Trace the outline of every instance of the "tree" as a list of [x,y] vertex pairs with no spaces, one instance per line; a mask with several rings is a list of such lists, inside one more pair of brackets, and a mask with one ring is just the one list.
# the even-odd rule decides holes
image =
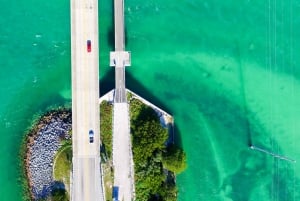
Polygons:
[[[135,186],[136,200],[143,201],[177,201],[177,189],[175,183],[175,174],[170,172],[174,170],[178,172],[182,171],[185,167],[185,155],[182,150],[173,146],[166,150],[166,142],[168,138],[168,131],[161,126],[159,118],[156,112],[151,108],[145,105],[137,99],[131,98],[130,103],[131,128],[132,136],[132,143],[135,177]],[[171,170],[166,172],[163,167],[164,165],[166,169]],[[165,160],[165,164],[163,164],[163,160]]]
[[109,102],[105,101],[103,101],[100,106],[100,134],[102,145],[102,149],[108,157],[109,158],[111,158],[112,150],[112,106]]
[[163,154],[163,158],[162,163],[163,161],[163,166],[167,169],[177,174],[181,173],[186,167],[186,156],[182,149],[174,145],[170,145],[172,146],[168,147],[167,152]]
[[158,150],[163,150],[165,146],[164,145],[165,141],[166,141],[168,136],[167,131],[166,129],[162,128],[160,124],[153,120],[152,121],[148,121],[142,122],[139,125],[133,133],[133,148],[134,156],[136,160],[143,164],[150,157]]
[[65,189],[54,189],[51,194],[52,196],[52,201],[67,201],[69,200],[66,193]]

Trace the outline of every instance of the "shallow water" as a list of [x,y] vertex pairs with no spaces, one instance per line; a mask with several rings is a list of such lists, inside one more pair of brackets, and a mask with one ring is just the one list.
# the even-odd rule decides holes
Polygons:
[[[186,171],[178,176],[179,200],[207,200],[211,201],[232,200],[236,201],[255,200],[268,201],[299,200],[300,180],[300,150],[297,146],[299,125],[300,79],[299,58],[296,53],[300,50],[299,32],[300,18],[300,1],[292,0],[261,1],[257,0],[230,0],[226,1],[214,0],[207,1],[185,0],[175,2],[170,0],[152,0],[142,3],[136,0],[125,0],[127,45],[126,49],[131,51],[132,66],[127,68],[127,87],[168,111],[174,115],[177,128],[178,141],[186,151],[188,167]],[[0,190],[1,200],[21,200],[20,185],[18,181],[18,151],[21,139],[35,114],[43,112],[50,106],[69,104],[71,95],[70,72],[70,51],[69,0],[45,2],[26,0],[5,2],[0,0],[4,6],[0,6],[0,64],[1,68],[0,81],[0,117],[1,135]],[[101,94],[113,87],[113,71],[108,65],[109,51],[113,49],[112,25],[112,1],[99,1],[100,52]],[[292,158],[299,163],[293,163],[277,159],[257,151],[249,149],[249,144]]]

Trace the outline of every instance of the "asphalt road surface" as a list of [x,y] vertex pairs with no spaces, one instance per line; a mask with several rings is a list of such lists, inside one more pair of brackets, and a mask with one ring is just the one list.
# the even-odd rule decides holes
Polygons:
[[[72,128],[73,150],[73,170],[72,172],[71,201],[96,201],[103,200],[103,192],[101,183],[99,150],[100,146],[99,123],[99,83],[98,28],[98,0],[71,0],[71,42],[72,64]],[[94,135],[92,144],[90,141],[89,136],[89,130],[93,130]],[[88,50],[88,39],[90,42],[90,53]]]

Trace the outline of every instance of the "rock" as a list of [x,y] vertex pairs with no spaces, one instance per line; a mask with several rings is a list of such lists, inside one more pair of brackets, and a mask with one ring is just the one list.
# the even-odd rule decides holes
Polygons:
[[36,126],[38,129],[35,134],[35,138],[28,143],[29,149],[28,147],[29,152],[27,160],[27,167],[28,175],[30,175],[29,182],[31,185],[31,192],[35,199],[41,198],[51,191],[51,187],[54,182],[52,176],[53,161],[55,154],[60,147],[60,140],[63,136],[65,139],[69,139],[70,137],[68,133],[71,128],[71,119],[69,114],[62,115],[56,112],[44,118],[44,121],[40,121],[40,125]]

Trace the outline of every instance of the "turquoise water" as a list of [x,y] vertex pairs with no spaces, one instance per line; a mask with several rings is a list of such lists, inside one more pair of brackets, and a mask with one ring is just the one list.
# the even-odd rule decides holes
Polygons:
[[[271,0],[267,1],[253,0],[232,0],[224,1],[216,0],[202,1],[192,0],[170,1],[150,0],[142,3],[136,0],[126,0],[126,17],[127,48],[132,54],[132,66],[127,69],[127,87],[174,114],[178,136],[177,141],[186,150],[188,167],[186,171],[178,176],[179,200],[234,201],[254,200],[269,201],[294,201],[300,199],[300,148],[296,145],[300,138],[299,132],[300,92],[300,59],[298,55],[300,48],[299,34],[300,16],[300,1],[292,0]],[[1,201],[21,200],[21,191],[18,179],[18,151],[21,139],[35,114],[45,111],[49,106],[70,104],[70,48],[69,1],[61,1],[57,0],[46,2],[30,0],[2,2],[0,9],[0,70],[0,118],[1,136],[0,187]],[[114,87],[113,70],[108,66],[109,52],[113,47],[111,34],[113,29],[112,1],[99,1],[100,25],[100,64],[101,94]],[[296,163],[276,159],[269,155],[249,149],[249,144],[292,158]]]

